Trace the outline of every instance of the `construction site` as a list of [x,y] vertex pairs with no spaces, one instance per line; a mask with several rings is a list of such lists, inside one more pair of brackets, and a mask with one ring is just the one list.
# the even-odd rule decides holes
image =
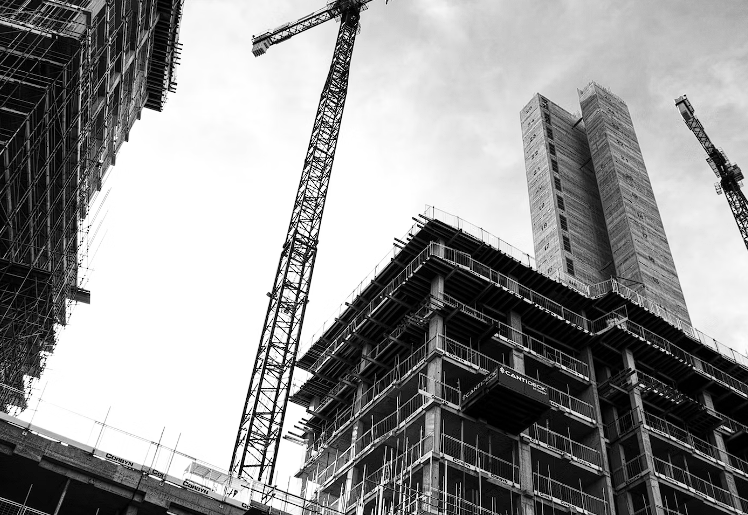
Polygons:
[[297,365],[311,375],[291,400],[309,407],[310,417],[303,423],[308,459],[300,472],[321,504],[345,513],[364,505],[364,512],[431,513],[541,514],[550,513],[628,514],[745,513],[748,508],[748,430],[745,406],[748,393],[748,360],[684,324],[677,326],[659,316],[656,305],[614,279],[584,287],[577,282],[565,285],[535,271],[533,259],[485,231],[431,208],[404,238],[395,258],[371,283],[346,302],[347,309],[318,340],[300,354]]
[[[176,84],[182,0],[105,0],[73,2],[0,0],[0,178],[0,514],[64,515],[78,513],[125,515],[269,514],[310,515],[748,515],[748,357],[693,328],[628,107],[620,97],[593,81],[578,91],[582,112],[574,115],[537,93],[521,111],[520,124],[536,258],[458,216],[428,205],[371,274],[364,278],[317,335],[301,346],[301,335],[318,247],[320,229],[347,94],[350,66],[361,13],[372,0],[337,0],[308,15],[253,37],[254,56],[328,20],[340,23],[334,52],[315,118],[254,361],[242,369],[250,379],[228,468],[217,466],[165,445],[66,410],[31,394],[75,302],[88,302],[86,258],[97,231],[97,211],[107,173],[143,108],[160,111]],[[689,129],[697,136],[722,184],[744,241],[748,242],[748,203],[740,190],[741,172],[708,138],[685,96],[675,101]],[[281,439],[303,447],[298,492],[278,483]],[[59,434],[35,418],[46,409],[70,432]],[[289,401],[306,410],[302,420],[285,420]]]
[[77,0],[68,2],[4,0],[0,4],[0,204],[0,383],[6,386],[0,394],[0,411],[24,410],[32,384],[43,372],[47,357],[54,351],[58,329],[67,323],[72,307],[79,302],[90,302],[90,293],[86,288],[89,250],[95,242],[101,223],[100,210],[106,194],[96,202],[110,167],[116,163],[116,155],[144,108],[161,111],[168,93],[176,88],[175,70],[179,57],[178,31],[182,0]]

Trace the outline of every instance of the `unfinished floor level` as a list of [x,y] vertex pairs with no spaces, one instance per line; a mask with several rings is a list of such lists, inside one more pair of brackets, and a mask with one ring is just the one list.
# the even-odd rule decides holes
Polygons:
[[430,207],[373,276],[348,298],[340,314],[301,354],[296,365],[308,375],[291,399],[309,410],[300,428],[307,443],[305,462],[298,475],[305,480],[305,496],[341,513],[371,514],[406,513],[547,515],[565,513],[640,515],[748,513],[748,384],[748,358],[731,350],[710,348],[697,333],[687,332],[649,310],[649,304],[612,280],[590,286],[575,282],[572,288],[534,270],[534,260],[489,233]]

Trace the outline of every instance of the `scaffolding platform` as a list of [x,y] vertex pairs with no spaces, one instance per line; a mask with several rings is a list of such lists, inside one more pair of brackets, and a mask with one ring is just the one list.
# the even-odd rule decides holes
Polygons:
[[540,382],[517,372],[506,366],[500,366],[465,395],[462,401],[462,409],[468,415],[486,420],[489,424],[512,434],[518,434],[538,420],[551,406],[548,394],[548,387]]

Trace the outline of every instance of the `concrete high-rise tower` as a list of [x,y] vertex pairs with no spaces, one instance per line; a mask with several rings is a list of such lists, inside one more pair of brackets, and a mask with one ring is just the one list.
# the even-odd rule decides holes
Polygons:
[[579,92],[582,114],[572,114],[538,94],[522,109],[521,118],[535,251],[538,268],[543,273],[579,280],[589,285],[599,283],[613,277],[689,324],[690,320],[670,249],[628,109],[624,101],[606,89],[593,82]]

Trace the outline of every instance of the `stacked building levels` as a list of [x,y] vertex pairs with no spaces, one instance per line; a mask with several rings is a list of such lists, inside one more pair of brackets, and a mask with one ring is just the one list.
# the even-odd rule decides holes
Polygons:
[[306,496],[339,513],[373,514],[404,513],[548,515],[562,513],[641,515],[748,513],[748,358],[722,346],[720,352],[655,313],[646,299],[609,281],[582,289],[579,282],[571,287],[537,271],[532,258],[486,232],[430,207],[368,282],[362,283],[329,326],[302,351],[296,365],[309,375],[292,394],[292,401],[307,408],[308,416],[299,426],[307,443],[305,461],[298,475],[306,482]]
[[624,101],[606,89],[593,82],[579,92],[582,115],[573,115],[538,93],[521,112],[521,119],[535,250],[540,269],[547,273],[568,274],[590,284],[616,277],[687,323],[690,319],[652,188],[627,106]]
[[183,0],[75,0],[60,2],[53,0],[0,0],[0,383],[9,386],[0,400],[0,411],[25,406],[30,381],[42,373],[45,357],[54,350],[57,326],[66,324],[71,303],[89,300],[89,292],[82,288],[86,230],[90,226],[89,207],[101,188],[103,179],[143,108],[161,111],[168,93],[176,87],[175,67],[179,56],[178,33]]

